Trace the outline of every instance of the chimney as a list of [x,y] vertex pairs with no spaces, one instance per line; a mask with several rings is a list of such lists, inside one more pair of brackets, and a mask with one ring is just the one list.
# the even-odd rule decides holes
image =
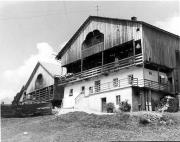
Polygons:
[[137,21],[137,17],[134,16],[132,17],[131,18],[132,21]]

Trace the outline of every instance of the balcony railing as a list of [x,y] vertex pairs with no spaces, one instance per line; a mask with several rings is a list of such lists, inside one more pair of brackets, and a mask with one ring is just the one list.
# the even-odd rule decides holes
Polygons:
[[24,99],[25,102],[27,98],[28,99],[39,101],[39,102],[44,101],[49,101],[53,99],[54,95],[54,87],[52,84],[51,86],[45,87],[41,89],[37,90],[34,91],[29,93],[26,95],[28,97]]
[[104,42],[99,42],[101,43],[98,43],[89,47],[85,49],[82,49],[82,54],[83,58],[87,57],[94,54],[98,53],[102,51],[104,46]]
[[81,92],[75,99],[75,103],[77,104],[82,98],[84,98],[85,95],[86,94]]
[[83,71],[79,73],[67,75],[64,76],[59,78],[58,83],[59,84],[65,84],[69,82],[85,79],[89,78],[103,74],[107,74],[111,72],[115,72],[127,67],[134,66],[132,65],[137,65],[142,63],[142,54],[138,54],[138,55],[133,56],[120,60],[116,62],[109,63],[102,66],[100,66],[87,70]]
[[170,93],[170,86],[167,84],[161,84],[157,82],[150,80],[144,79],[138,80],[138,78],[127,78],[123,79],[120,79],[117,83],[113,82],[109,82],[94,86],[91,86],[89,91],[89,95],[90,95],[103,92],[106,91],[114,90],[116,89],[128,87],[133,86],[141,87],[150,89],[164,92]]
[[140,80],[138,82],[138,86],[143,87],[150,88],[154,90],[158,90],[167,92],[171,92],[172,90],[172,86],[167,83],[159,83],[151,80],[145,79]]

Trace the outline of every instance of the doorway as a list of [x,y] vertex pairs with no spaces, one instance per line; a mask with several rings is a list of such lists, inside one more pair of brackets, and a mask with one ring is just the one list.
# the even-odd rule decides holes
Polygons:
[[101,98],[101,102],[102,106],[101,105],[102,109],[102,112],[106,112],[106,98]]

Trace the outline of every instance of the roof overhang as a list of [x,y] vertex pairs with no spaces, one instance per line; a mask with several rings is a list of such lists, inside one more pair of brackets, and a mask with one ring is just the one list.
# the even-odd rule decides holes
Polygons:
[[93,16],[89,16],[85,21],[76,32],[70,39],[66,44],[61,50],[56,57],[57,60],[61,59],[61,58],[63,55],[68,49],[72,43],[78,36],[79,34],[82,30],[89,22],[94,20],[110,22],[112,21],[117,22],[122,22],[122,21],[126,22],[130,22],[142,24],[142,25],[147,26],[151,28],[153,28],[160,31],[170,35],[176,38],[179,38],[180,40],[180,36],[174,34],[166,31],[157,27],[142,21],[138,21],[125,19],[112,18],[106,17]]

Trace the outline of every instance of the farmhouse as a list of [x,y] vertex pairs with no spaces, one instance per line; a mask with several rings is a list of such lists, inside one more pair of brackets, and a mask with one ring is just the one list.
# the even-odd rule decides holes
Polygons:
[[[111,18],[94,16],[90,16],[80,27],[77,31],[62,49],[56,57],[57,60],[61,60],[62,67],[67,69],[66,75],[56,78],[58,88],[62,89],[61,94],[55,95],[59,100],[63,100],[63,108],[73,108],[86,109],[102,112],[106,111],[105,107],[106,103],[110,102],[114,103],[117,108],[119,103],[120,102],[126,100],[131,104],[131,111],[137,111],[144,110],[151,111],[155,110],[160,99],[167,95],[176,96],[180,91],[180,40],[179,36],[173,34],[146,23],[138,20],[135,16],[128,20]],[[38,93],[35,90],[40,88],[42,75],[37,72],[32,75],[28,84],[27,85],[27,92],[33,96]],[[47,90],[51,92],[51,86],[53,83],[53,78],[51,84],[47,84]],[[38,82],[33,90],[30,82],[34,83]],[[47,97],[52,97],[47,95]]]
[[21,90],[17,96],[15,97],[19,98],[19,103],[22,104],[28,104],[44,102],[50,102],[54,105],[56,106],[60,106],[62,101],[63,96],[63,88],[62,90],[61,86],[56,86],[55,84],[56,76],[60,76],[63,72],[62,70],[61,72],[61,68],[60,64],[54,64],[42,62],[38,62],[35,67],[26,84]]

